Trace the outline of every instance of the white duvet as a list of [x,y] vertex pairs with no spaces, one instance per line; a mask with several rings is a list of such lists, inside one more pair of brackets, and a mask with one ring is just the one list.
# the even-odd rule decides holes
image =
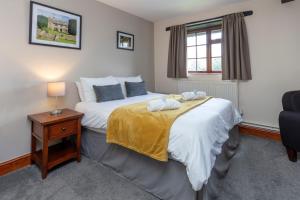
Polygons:
[[[177,118],[171,127],[168,147],[168,151],[174,159],[182,163],[186,166],[187,174],[194,190],[197,191],[201,189],[203,185],[207,183],[209,177],[217,156],[221,151],[223,143],[229,138],[229,130],[242,121],[241,117],[230,101],[224,99],[214,98],[193,109]],[[163,96],[162,94],[150,93],[147,95],[134,97],[125,99],[100,103],[90,102],[81,102],[76,105],[76,110],[85,114],[82,120],[82,125],[88,127],[105,129],[107,125],[107,121],[109,116],[113,110],[121,106],[149,100]]]

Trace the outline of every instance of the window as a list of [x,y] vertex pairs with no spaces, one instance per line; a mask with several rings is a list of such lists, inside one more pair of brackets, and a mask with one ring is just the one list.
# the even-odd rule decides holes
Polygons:
[[208,28],[193,30],[188,31],[187,40],[187,69],[189,73],[220,73],[222,70],[221,62],[222,54],[221,41],[222,37],[222,33],[221,26],[216,26]]

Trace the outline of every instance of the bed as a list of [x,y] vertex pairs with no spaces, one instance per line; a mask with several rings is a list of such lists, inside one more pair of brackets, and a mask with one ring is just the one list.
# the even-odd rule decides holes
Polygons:
[[81,102],[76,105],[76,110],[85,114],[82,120],[82,124],[84,128],[82,136],[82,153],[86,156],[110,168],[116,173],[132,182],[144,190],[156,196],[161,199],[172,200],[193,200],[216,199],[221,188],[223,180],[230,166],[230,161],[234,155],[239,144],[239,134],[236,125],[241,122],[241,117],[230,101],[217,98],[213,98],[202,105],[191,110],[177,118],[173,124],[170,131],[168,150],[169,156],[168,162],[160,162],[120,146],[106,143],[106,131],[108,119],[113,110],[121,106],[146,101],[164,96],[163,94],[149,93],[147,95],[139,96],[101,103],[91,102]]

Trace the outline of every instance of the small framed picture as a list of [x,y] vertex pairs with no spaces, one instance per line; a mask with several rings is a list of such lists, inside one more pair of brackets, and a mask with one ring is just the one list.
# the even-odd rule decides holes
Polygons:
[[50,46],[77,49],[81,49],[81,33],[82,19],[81,15],[76,14],[56,8],[35,2],[31,1],[30,4],[30,23],[29,42],[30,44]]
[[117,31],[117,47],[118,49],[122,49],[134,51],[134,35],[132,34],[127,33],[119,31]]

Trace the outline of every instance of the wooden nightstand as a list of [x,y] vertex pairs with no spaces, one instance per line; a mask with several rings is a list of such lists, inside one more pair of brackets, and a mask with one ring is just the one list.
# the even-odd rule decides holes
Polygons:
[[[53,116],[48,112],[37,114],[29,115],[28,118],[32,122],[31,135],[31,160],[39,166],[41,170],[43,179],[47,177],[48,171],[57,165],[62,163],[68,160],[76,158],[78,162],[80,162],[81,128],[81,119],[83,116],[83,114],[69,109],[63,109],[63,113],[57,116]],[[49,142],[53,140],[58,140],[61,139],[64,141],[61,143],[48,147]],[[71,135],[76,135],[76,145],[70,141],[66,140]],[[36,149],[36,142],[37,140],[41,142],[42,146],[42,149],[38,151]]]

